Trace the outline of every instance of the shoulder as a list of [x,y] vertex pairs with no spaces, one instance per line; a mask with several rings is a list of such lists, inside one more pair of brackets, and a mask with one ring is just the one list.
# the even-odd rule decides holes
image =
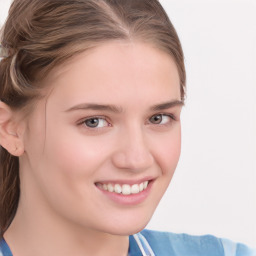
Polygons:
[[203,236],[193,236],[185,234],[177,234],[166,232],[151,231],[147,230],[143,230],[141,233],[146,239],[152,248],[152,250],[156,252],[157,256],[160,252],[162,256],[163,255],[170,255],[179,256],[183,255],[198,256],[202,255],[213,256],[224,256],[224,252],[222,244],[220,239],[214,237],[209,235]]
[[0,238],[0,256],[12,256],[12,254],[9,248],[4,239],[1,240]]
[[201,256],[205,255],[210,256],[256,256],[256,250],[250,249],[246,246],[241,244],[234,243],[226,239],[217,238],[211,235],[198,236],[194,236],[186,234],[178,234],[167,232],[163,232],[147,230],[143,230],[141,233],[149,243],[153,251],[158,255],[165,256],[163,255],[183,256],[181,255],[197,256]]

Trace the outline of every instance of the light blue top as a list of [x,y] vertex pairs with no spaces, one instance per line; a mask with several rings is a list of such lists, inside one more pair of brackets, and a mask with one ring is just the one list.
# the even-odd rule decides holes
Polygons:
[[[256,256],[256,249],[252,249],[242,244],[232,242],[226,239],[220,239],[210,235],[200,236],[193,236],[185,234],[176,234],[167,232],[163,232],[144,230],[137,234],[130,236],[129,239],[130,243],[129,248],[129,256]],[[0,256],[13,256],[10,249],[4,239],[0,243]]]
[[[129,256],[256,256],[256,250],[248,247],[242,244],[231,242],[230,240],[217,238],[213,236],[209,235],[201,236],[193,236],[185,234],[177,234],[166,232],[151,231],[147,230],[143,230],[143,231],[136,235],[130,237],[130,248],[131,248]],[[134,236],[138,236],[149,252],[142,253],[138,250],[139,249],[135,250],[136,246],[134,240],[135,240]],[[150,244],[150,249],[146,246]]]

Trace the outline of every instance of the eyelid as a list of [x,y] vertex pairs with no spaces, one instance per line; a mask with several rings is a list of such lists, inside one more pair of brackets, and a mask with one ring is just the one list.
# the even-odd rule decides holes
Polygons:
[[[108,117],[100,115],[91,115],[81,119],[80,120],[76,122],[78,126],[82,126],[86,129],[91,130],[98,130],[110,127],[112,126],[111,122]],[[146,124],[148,124],[156,126],[167,126],[172,124],[173,122],[178,120],[178,116],[172,113],[168,112],[169,113],[164,112],[160,112],[153,115],[152,115],[147,119]],[[93,128],[88,126],[84,124],[86,120],[95,119],[102,119],[108,123],[108,125],[103,127],[95,127]],[[171,119],[169,122],[162,124],[155,124],[150,121],[151,118],[158,115],[160,115],[168,117]]]
[[176,115],[169,113],[162,113],[162,115],[167,116],[173,119],[174,120],[176,120]]
[[[167,126],[172,124],[173,122],[178,120],[178,119],[175,114],[171,113],[167,113],[159,112],[161,113],[157,113],[149,117],[148,122],[147,120],[148,124],[156,126]],[[159,123],[160,124],[155,124],[151,122],[150,121],[151,118],[155,116],[158,116],[159,115],[166,117],[169,117],[171,120],[168,122],[163,124]]]
[[[102,119],[106,121],[109,125],[105,127],[111,126],[110,122],[106,119],[108,118],[104,116],[91,115],[93,116],[89,116],[81,119],[77,122],[77,125],[83,125],[85,121],[92,119]],[[85,126],[86,128],[91,129],[95,129],[106,128],[104,127],[99,127],[91,128],[87,126]]]
[[154,116],[160,115],[165,116],[167,116],[173,119],[174,120],[176,120],[177,119],[175,114],[171,113],[162,112],[158,113],[157,113],[149,117],[152,118]]

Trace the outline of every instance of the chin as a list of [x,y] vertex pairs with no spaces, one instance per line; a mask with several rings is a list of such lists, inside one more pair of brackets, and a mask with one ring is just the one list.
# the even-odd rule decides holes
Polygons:
[[114,228],[111,230],[106,233],[108,233],[112,235],[125,236],[127,236],[135,234],[143,230],[146,226],[147,225],[142,225],[134,227],[129,226],[131,227],[126,227]]
[[107,233],[114,235],[119,235],[123,236],[132,235],[137,233],[143,230],[151,219],[151,215],[150,217],[144,218],[137,218],[132,221],[130,220],[125,220],[116,222],[115,224],[110,227],[109,226],[106,230]]

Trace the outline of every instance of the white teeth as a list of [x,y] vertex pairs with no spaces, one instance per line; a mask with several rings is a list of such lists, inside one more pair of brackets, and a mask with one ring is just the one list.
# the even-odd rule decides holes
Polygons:
[[130,185],[125,184],[123,185],[122,186],[122,194],[125,195],[130,195],[131,193],[131,189]]
[[119,194],[122,192],[122,188],[119,184],[115,184],[114,189],[115,192]]
[[106,184],[102,184],[98,183],[98,186],[102,188],[103,190],[116,193],[119,194],[128,195],[133,194],[137,194],[141,192],[147,188],[149,181],[146,181],[139,184],[135,184],[131,185],[127,184],[119,185],[121,184],[112,184],[110,183]]
[[142,182],[139,186],[139,188],[140,192],[144,190],[144,184]]
[[109,192],[113,192],[114,190],[114,186],[113,188],[112,184],[108,184],[107,187]]
[[133,184],[135,185],[132,185],[131,189],[131,193],[134,194],[136,194],[140,192],[139,185],[137,184]]
[[146,189],[148,185],[148,181],[145,181],[143,184],[143,188]]

